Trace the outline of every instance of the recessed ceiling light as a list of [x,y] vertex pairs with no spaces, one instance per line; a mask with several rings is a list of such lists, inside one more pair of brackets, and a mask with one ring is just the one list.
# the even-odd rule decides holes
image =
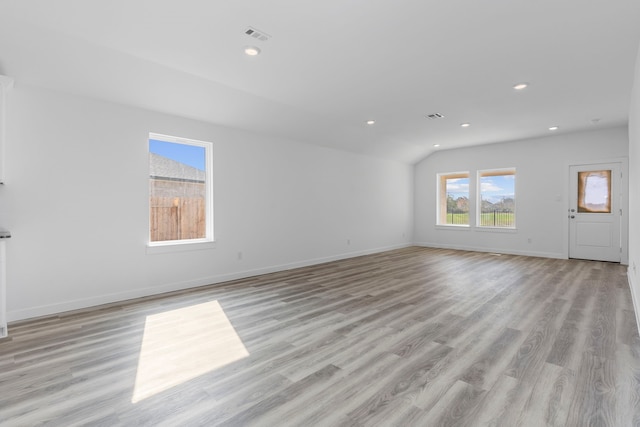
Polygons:
[[526,83],[522,82],[524,83],[519,83],[513,86],[513,89],[518,90],[522,90],[528,87],[528,83]]
[[250,56],[257,56],[261,51],[258,47],[252,46],[248,46],[244,48],[245,55],[246,54]]
[[460,126],[464,128],[468,127],[471,125],[468,123],[462,123]]
[[557,126],[553,126],[548,128],[550,129],[548,130],[553,131],[557,130],[560,128]]
[[368,125],[372,125],[375,124],[375,120],[370,120],[366,121],[367,126]]
[[440,147],[440,144],[433,144],[433,147],[437,148]]

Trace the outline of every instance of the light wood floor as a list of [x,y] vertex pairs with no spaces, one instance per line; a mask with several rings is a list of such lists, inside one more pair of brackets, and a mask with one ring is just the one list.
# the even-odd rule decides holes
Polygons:
[[179,293],[10,325],[10,339],[0,341],[0,424],[11,426],[55,425],[152,426],[371,426],[640,426],[640,342],[623,265],[575,260],[560,260],[418,248],[409,248],[257,277]]

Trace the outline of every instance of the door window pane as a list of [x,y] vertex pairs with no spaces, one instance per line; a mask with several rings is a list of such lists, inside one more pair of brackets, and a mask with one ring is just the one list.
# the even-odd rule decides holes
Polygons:
[[611,170],[603,170],[601,171],[586,171],[578,172],[578,212],[583,213],[611,213]]

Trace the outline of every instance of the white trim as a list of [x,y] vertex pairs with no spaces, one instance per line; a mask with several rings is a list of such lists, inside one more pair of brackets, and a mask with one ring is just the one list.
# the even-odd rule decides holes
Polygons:
[[[206,236],[202,239],[196,239],[152,242],[150,238],[150,224],[148,224],[149,241],[147,244],[147,254],[154,253],[163,253],[175,251],[209,249],[216,246],[212,244],[205,248],[201,244],[204,242],[209,243],[214,243],[214,210],[213,187],[213,143],[182,137],[177,137],[150,132],[147,141],[147,147],[149,147],[149,140],[155,140],[179,144],[201,147],[205,150],[205,209],[206,223],[205,228]],[[199,246],[195,246],[191,249],[186,249],[181,245],[201,245]],[[155,247],[162,247],[163,249],[154,250]],[[170,247],[174,249],[167,249]]]
[[150,132],[149,135],[149,139],[161,140],[161,141],[177,143],[182,143],[180,144],[186,143],[199,146],[205,147],[212,144],[211,142],[207,141],[198,140],[190,138],[184,137],[179,137]]
[[7,318],[6,289],[6,239],[0,239],[0,339],[8,336]]
[[[475,228],[480,231],[487,231],[494,232],[500,230],[509,230],[516,231],[517,217],[517,196],[518,192],[516,187],[518,183],[516,167],[508,167],[506,168],[500,168],[476,170],[476,207]],[[482,189],[481,178],[484,176],[505,176],[511,174],[514,178],[514,193],[513,197],[514,205],[514,227],[481,226],[482,208]]]
[[204,239],[198,239],[196,240],[168,241],[160,242],[154,242],[154,244],[148,244],[146,248],[146,254],[149,255],[165,253],[179,252],[214,249],[216,248],[216,241],[208,241]]
[[480,247],[463,245],[454,245],[430,242],[419,242],[414,244],[416,246],[431,248],[459,250],[477,252],[499,253],[504,254],[527,256],[558,259],[568,259],[561,253],[511,250],[506,250],[503,248]]
[[465,230],[469,231],[473,228],[469,225],[465,224],[446,224],[448,225],[442,224],[437,224],[436,223],[435,228],[441,230],[454,230],[458,231],[461,230]]
[[14,87],[14,80],[11,78],[0,74],[0,184],[4,183],[5,150],[4,150],[6,134],[6,99],[7,93]]
[[271,273],[345,259],[413,246],[411,243],[395,245],[335,255],[254,269],[198,278],[189,281],[168,283],[156,286],[150,286],[135,290],[103,295],[95,297],[77,299],[72,301],[16,310],[7,313],[8,321],[11,322],[62,313],[67,311],[90,308],[95,306],[119,302],[131,299],[143,297],[204,286]]
[[640,303],[639,296],[635,294],[636,284],[634,283],[633,276],[630,271],[628,267],[627,272],[628,281],[632,298],[632,303],[636,320],[636,324],[639,334],[640,332]]
[[483,232],[487,232],[508,233],[517,233],[518,229],[514,227],[503,227],[485,226],[479,227],[481,226],[474,227],[474,231]]

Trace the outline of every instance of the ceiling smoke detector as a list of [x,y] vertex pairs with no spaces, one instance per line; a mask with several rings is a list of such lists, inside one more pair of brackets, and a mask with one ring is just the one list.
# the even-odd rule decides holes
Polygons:
[[428,114],[426,117],[432,120],[435,119],[443,118],[444,116],[443,114],[439,113],[434,113],[432,114]]
[[271,36],[262,31],[256,29],[252,27],[248,27],[245,31],[245,34],[255,39],[262,41],[268,41],[271,37]]

